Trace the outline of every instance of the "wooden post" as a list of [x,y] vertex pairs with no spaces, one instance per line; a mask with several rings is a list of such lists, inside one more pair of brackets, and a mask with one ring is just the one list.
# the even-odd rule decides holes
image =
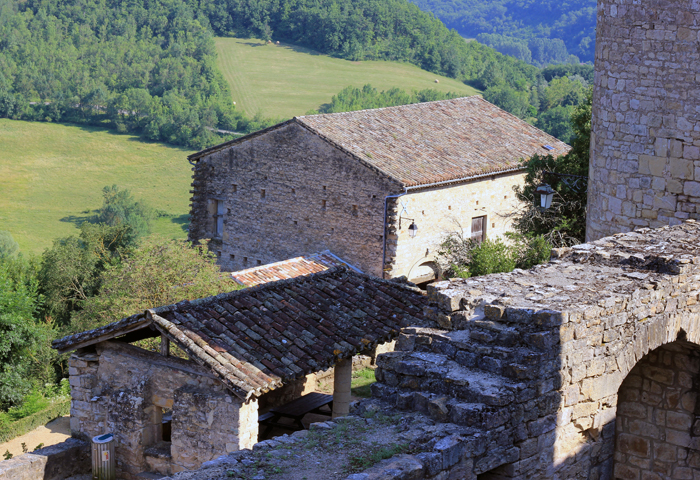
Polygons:
[[165,335],[161,335],[160,354],[167,357],[170,355],[170,340]]
[[349,413],[349,406],[351,394],[352,366],[352,358],[341,360],[335,364],[334,375],[333,407],[332,418],[347,416]]

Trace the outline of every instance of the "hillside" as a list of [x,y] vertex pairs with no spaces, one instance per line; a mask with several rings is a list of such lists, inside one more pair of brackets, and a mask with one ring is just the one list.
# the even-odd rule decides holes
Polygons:
[[569,55],[576,55],[581,61],[592,62],[595,44],[596,0],[573,1],[569,0],[560,1],[546,0],[527,2],[520,0],[410,0],[424,11],[433,13],[450,28],[454,28],[462,35],[468,38],[474,38],[502,52],[536,65],[567,62]]
[[309,49],[288,44],[266,44],[263,40],[232,38],[215,38],[218,65],[229,85],[235,105],[249,115],[254,115],[260,111],[264,116],[288,118],[299,115],[330,101],[332,97],[347,86],[361,87],[368,83],[380,90],[396,87],[409,91],[429,88],[444,92],[453,92],[467,96],[480,92],[454,79],[428,72],[408,63],[384,61],[352,61],[331,57]]
[[175,238],[184,238],[191,172],[185,157],[192,151],[153,143],[145,143],[130,135],[117,135],[101,129],[46,123],[35,123],[0,119],[0,230],[9,230],[24,253],[40,253],[52,244],[54,238],[76,234],[78,224],[89,215],[85,210],[99,208],[102,203],[102,187],[113,184],[131,190],[135,197],[143,199],[153,207],[175,216],[158,218],[154,231]]

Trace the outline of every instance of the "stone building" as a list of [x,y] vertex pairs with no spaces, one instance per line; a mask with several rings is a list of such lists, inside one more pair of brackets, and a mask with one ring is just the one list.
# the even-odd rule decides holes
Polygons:
[[[569,146],[482,99],[479,95],[465,98],[355,112],[298,117],[257,133],[198,152],[189,157],[194,166],[190,230],[189,237],[193,242],[208,237],[223,269],[232,271],[329,249],[367,273],[395,277],[404,275],[416,283],[434,279],[438,270],[434,261],[437,248],[447,233],[456,231],[478,239],[506,232],[510,223],[509,215],[518,207],[512,187],[523,183],[522,159],[537,153],[558,155],[568,152]],[[418,227],[413,238],[409,227]]]
[[599,0],[595,59],[596,73],[593,97],[590,176],[588,194],[587,237],[591,240],[640,227],[656,227],[676,224],[687,218],[700,219],[700,124],[698,120],[700,109],[700,13],[696,0],[671,0],[656,2],[641,2],[634,0]]
[[[401,327],[415,323],[424,324],[423,309],[427,304],[426,297],[415,288],[353,272],[343,267],[335,267],[323,272],[262,285],[204,299],[156,308],[97,329],[69,336],[52,343],[59,352],[76,351],[70,358],[71,410],[72,435],[87,438],[111,431],[116,437],[116,459],[119,478],[130,480],[142,472],[169,473],[193,469],[222,454],[250,447],[258,441],[258,413],[300,397],[307,390],[314,374],[335,366],[336,385],[343,384],[349,395],[351,366],[347,360],[397,336]],[[131,343],[144,339],[161,337],[160,353],[145,350]],[[334,393],[333,414],[347,413],[347,398],[338,400]],[[171,344],[176,345],[187,359],[170,355]]]

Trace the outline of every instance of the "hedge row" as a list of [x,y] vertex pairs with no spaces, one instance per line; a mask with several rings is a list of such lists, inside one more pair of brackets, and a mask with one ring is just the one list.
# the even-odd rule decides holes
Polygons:
[[66,415],[70,412],[70,408],[71,402],[70,398],[58,400],[45,409],[23,418],[5,425],[0,425],[0,444],[24,434],[57,418]]

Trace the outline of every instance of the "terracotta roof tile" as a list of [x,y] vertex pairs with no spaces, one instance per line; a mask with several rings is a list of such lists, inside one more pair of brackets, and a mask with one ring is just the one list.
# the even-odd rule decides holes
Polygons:
[[346,266],[360,273],[362,272],[328,251],[299,257],[255,267],[240,271],[234,272],[230,274],[234,281],[245,286],[250,287],[270,282],[298,277],[324,271],[336,266]]
[[[552,136],[488,102],[479,95],[455,99],[351,112],[297,117],[295,120],[406,186],[416,186],[517,169],[522,159],[531,157],[534,153],[560,155],[567,153],[570,147]],[[544,145],[552,147],[549,151]]]
[[53,342],[53,347],[63,351],[83,345],[91,340],[102,341],[122,335],[124,331],[155,326],[197,362],[211,369],[231,390],[242,398],[260,395],[296,378],[331,367],[339,358],[346,358],[396,337],[402,327],[429,323],[422,313],[428,299],[418,290],[401,284],[354,272],[346,267],[333,267],[323,272],[270,283],[208,298],[158,308],[91,331],[69,336]]

